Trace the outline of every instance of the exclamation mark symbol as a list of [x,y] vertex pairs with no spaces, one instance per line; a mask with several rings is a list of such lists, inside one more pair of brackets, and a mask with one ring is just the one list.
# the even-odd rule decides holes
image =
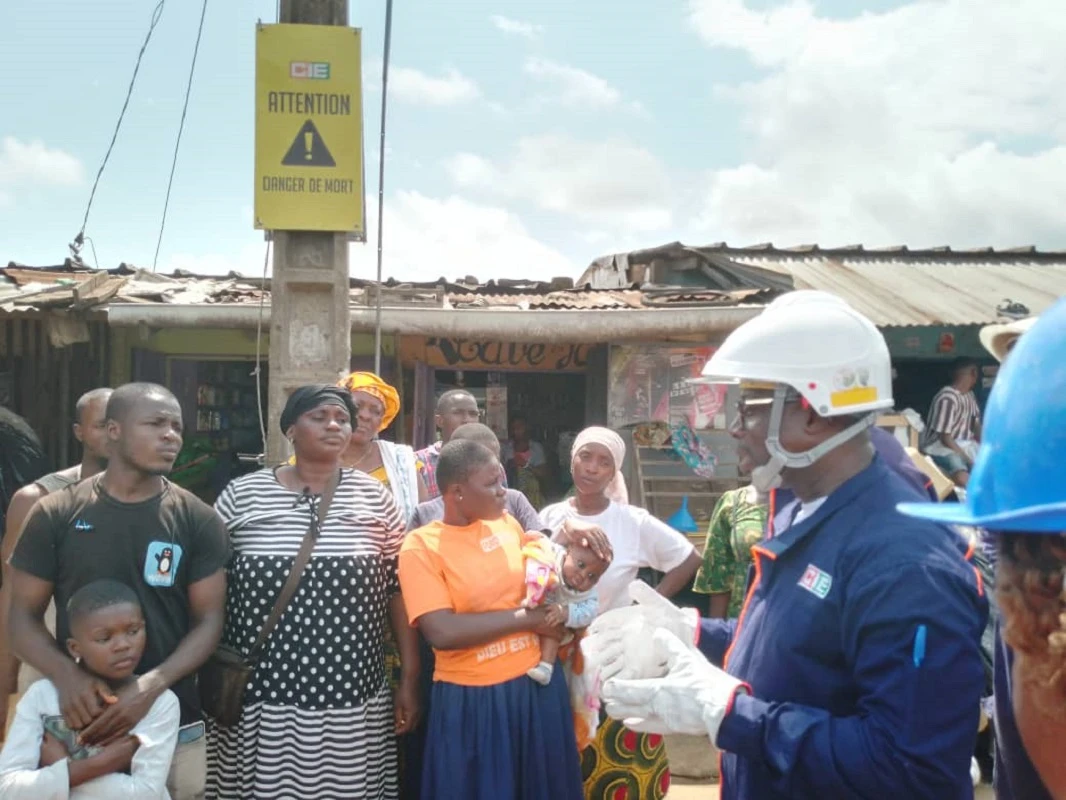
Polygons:
[[305,160],[312,160],[312,155],[313,133],[309,131],[304,133],[305,153]]

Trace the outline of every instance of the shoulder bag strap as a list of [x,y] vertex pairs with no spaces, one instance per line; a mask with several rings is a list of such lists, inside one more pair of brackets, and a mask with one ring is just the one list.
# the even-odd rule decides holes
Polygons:
[[282,587],[272,609],[246,659],[250,661],[255,660],[295,594],[320,532],[321,528],[325,521],[337,487],[340,481],[341,473],[339,469],[325,489],[318,503],[286,581]]

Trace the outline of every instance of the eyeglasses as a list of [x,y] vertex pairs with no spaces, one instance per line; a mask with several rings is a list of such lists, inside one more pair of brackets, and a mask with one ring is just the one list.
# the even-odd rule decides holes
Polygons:
[[746,423],[765,411],[770,409],[773,402],[773,397],[741,397],[737,402],[735,408],[736,414],[741,421]]
[[[749,427],[761,416],[770,410],[775,398],[771,396],[748,396],[739,398],[736,404],[736,418],[744,427]],[[797,392],[790,389],[785,393],[784,403],[804,402],[804,398]]]

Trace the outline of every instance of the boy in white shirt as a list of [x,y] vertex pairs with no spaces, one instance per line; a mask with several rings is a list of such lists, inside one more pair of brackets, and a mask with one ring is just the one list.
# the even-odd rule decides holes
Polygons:
[[[166,782],[178,735],[180,712],[177,696],[168,689],[157,699],[142,721],[128,735],[99,747],[84,747],[62,720],[58,692],[51,682],[43,678],[32,685],[21,699],[0,758],[0,800],[169,800]],[[80,588],[71,598],[67,609],[72,637],[65,644],[70,655],[100,681],[100,694],[109,704],[117,701],[113,694],[131,679],[146,646],[145,620],[136,595],[127,585],[111,580],[99,580]]]

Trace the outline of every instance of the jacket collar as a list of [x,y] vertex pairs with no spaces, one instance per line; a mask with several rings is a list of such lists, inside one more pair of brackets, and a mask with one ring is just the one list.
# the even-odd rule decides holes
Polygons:
[[[785,553],[792,547],[809,536],[838,511],[854,502],[862,495],[888,480],[889,471],[880,456],[876,454],[868,467],[839,486],[811,516],[779,532],[775,528],[775,535],[761,545],[776,556]],[[795,499],[777,511],[777,519],[785,521],[791,519],[799,504],[799,500]]]

